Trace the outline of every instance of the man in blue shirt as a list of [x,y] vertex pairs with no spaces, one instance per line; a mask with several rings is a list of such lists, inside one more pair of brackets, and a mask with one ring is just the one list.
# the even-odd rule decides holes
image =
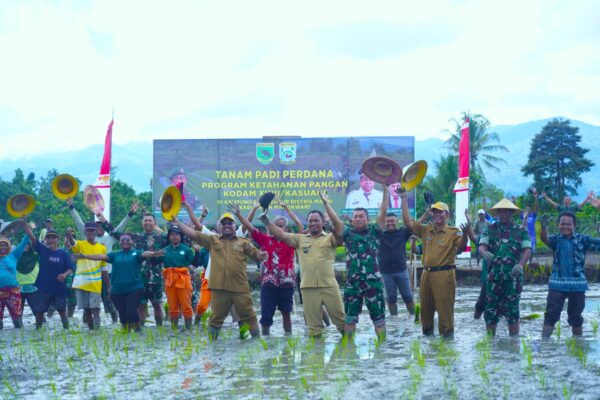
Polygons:
[[44,315],[52,303],[60,316],[64,330],[69,328],[69,322],[66,311],[67,307],[67,287],[65,281],[68,275],[73,273],[74,267],[70,257],[64,250],[58,248],[59,237],[57,231],[53,229],[47,229],[44,238],[45,244],[39,241],[34,235],[29,225],[25,223],[23,226],[27,235],[30,239],[36,252],[39,254],[39,272],[35,284],[38,290],[30,294],[30,305],[35,316],[37,330],[41,328],[44,320]]
[[542,337],[547,338],[551,336],[555,323],[560,320],[560,316],[565,300],[568,299],[568,322],[571,326],[573,335],[580,336],[582,332],[583,319],[582,315],[585,305],[585,292],[588,288],[585,272],[585,251],[600,251],[600,238],[593,238],[589,236],[576,233],[576,217],[574,213],[565,210],[559,216],[558,223],[559,233],[554,235],[548,235],[547,230],[549,219],[545,214],[541,219],[541,241],[547,245],[553,252],[553,262],[552,271],[549,281],[549,288]]

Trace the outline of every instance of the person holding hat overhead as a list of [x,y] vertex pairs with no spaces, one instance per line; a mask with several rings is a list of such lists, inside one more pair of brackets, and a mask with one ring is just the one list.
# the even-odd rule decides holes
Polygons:
[[194,251],[189,247],[182,243],[183,237],[183,233],[180,226],[176,224],[171,224],[168,229],[167,234],[169,245],[158,251],[146,251],[141,255],[145,258],[156,258],[163,263],[163,272],[165,291],[169,308],[169,315],[172,327],[176,328],[178,324],[180,309],[183,315],[186,329],[191,329],[193,315],[193,311],[191,303],[192,293],[192,285],[190,273],[190,269],[194,258]]
[[489,210],[497,215],[498,220],[487,227],[480,241],[479,250],[488,267],[488,273],[486,285],[486,302],[484,316],[487,333],[494,336],[499,318],[503,316],[507,319],[509,335],[514,336],[519,334],[519,305],[523,282],[523,269],[531,254],[531,244],[528,232],[521,226],[513,222],[512,218],[514,213],[521,210],[507,199],[503,199]]
[[[282,313],[284,332],[288,335],[292,333],[292,326],[291,313],[293,309],[293,298],[295,283],[294,258],[294,248],[267,233],[263,233],[254,227],[251,222],[242,215],[238,204],[231,204],[230,209],[250,234],[262,250],[266,251],[270,257],[261,265],[261,294],[260,298],[261,308],[261,315],[260,322],[263,335],[268,335],[273,322],[273,317],[277,308]],[[303,224],[293,212],[278,198],[280,206],[286,210],[291,219],[295,222],[300,233],[304,228]],[[287,218],[280,215],[275,218],[274,224],[282,230],[287,230]]]
[[[22,328],[21,293],[16,276],[16,272],[17,264],[25,249],[29,242],[29,237],[25,236],[14,250],[11,251],[12,244],[8,237],[0,236],[0,329],[3,329],[3,319],[5,306],[8,310],[15,328]],[[24,220],[19,220],[20,225],[25,224]]]
[[308,232],[295,234],[286,232],[271,223],[267,215],[263,214],[259,217],[275,238],[295,248],[300,264],[301,283],[300,284],[304,308],[304,314],[310,337],[322,337],[324,317],[323,306],[340,333],[344,334],[345,320],[344,306],[334,271],[335,251],[342,239],[337,233],[343,229],[343,224],[331,206],[326,192],[320,190],[319,194],[325,209],[331,220],[334,228],[332,232],[323,231],[324,220],[323,213],[318,210],[311,210],[307,215]]
[[234,216],[229,212],[225,212],[219,219],[221,226],[221,234],[217,236],[201,233],[184,224],[177,218],[173,218],[173,223],[181,229],[184,234],[209,250],[211,261],[211,270],[207,287],[211,290],[211,300],[212,314],[209,321],[209,336],[213,339],[217,338],[225,318],[234,304],[241,321],[248,326],[252,337],[260,336],[257,317],[254,311],[250,288],[247,275],[247,257],[251,257],[258,261],[265,261],[268,256],[267,252],[260,251],[247,240],[236,235],[236,227]]
[[67,289],[66,280],[68,276],[72,274],[74,270],[74,266],[69,255],[66,251],[58,247],[59,239],[58,232],[51,228],[47,229],[44,240],[44,242],[37,240],[28,224],[24,224],[26,234],[30,239],[36,252],[38,253],[39,267],[39,272],[35,284],[37,290],[30,294],[29,301],[35,317],[36,328],[40,330],[44,321],[44,313],[46,313],[52,304],[60,316],[63,328],[68,330],[69,326],[69,320],[67,316]]
[[425,224],[414,221],[410,218],[406,191],[401,191],[403,223],[412,233],[423,240],[423,254],[422,258],[423,272],[420,280],[421,318],[422,330],[424,335],[432,335],[434,330],[434,313],[438,312],[438,328],[440,335],[449,338],[453,337],[454,331],[454,308],[456,284],[455,267],[456,254],[463,251],[466,247],[470,228],[470,223],[461,225],[460,229],[446,224],[449,217],[449,206],[442,202],[436,202],[430,207],[431,223]]
[[[107,286],[107,291],[110,291],[110,284],[107,270],[104,261],[89,260],[80,258],[77,262],[77,266],[73,282],[72,287],[76,289],[77,303],[80,309],[84,310],[83,320],[88,326],[90,330],[100,329],[100,305],[102,301],[101,293],[103,284]],[[69,245],[73,254],[106,254],[106,247],[96,241],[97,229],[97,224],[93,221],[89,221],[84,224],[84,231],[86,240],[74,240],[71,229],[67,231],[68,247]]]

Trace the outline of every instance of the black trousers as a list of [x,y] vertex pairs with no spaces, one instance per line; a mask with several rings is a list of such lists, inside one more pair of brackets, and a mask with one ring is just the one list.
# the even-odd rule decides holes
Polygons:
[[116,294],[111,294],[111,299],[117,310],[119,315],[119,319],[122,324],[135,323],[139,321],[138,310],[144,290],[145,289],[136,289],[136,290],[128,292]]

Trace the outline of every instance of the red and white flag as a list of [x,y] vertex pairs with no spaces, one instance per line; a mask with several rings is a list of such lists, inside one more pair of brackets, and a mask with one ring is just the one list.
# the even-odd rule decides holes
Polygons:
[[454,192],[460,192],[469,190],[470,145],[469,120],[467,116],[461,128],[461,137],[459,145],[458,166],[458,179],[454,188]]
[[112,119],[108,126],[108,127],[105,139],[104,153],[98,178],[93,186],[97,188],[103,198],[105,207],[104,214],[105,218],[110,222],[110,178],[111,162],[112,140],[112,133],[114,121]]

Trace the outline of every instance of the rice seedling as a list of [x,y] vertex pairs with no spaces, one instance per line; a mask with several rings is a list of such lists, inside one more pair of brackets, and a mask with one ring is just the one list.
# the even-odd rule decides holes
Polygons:
[[425,366],[425,357],[421,349],[420,342],[416,340],[412,342],[411,347],[411,352],[413,360],[415,360],[420,369],[423,370]]
[[598,332],[598,322],[596,320],[592,320],[594,321],[591,321],[592,331],[594,337],[596,337]]
[[561,338],[561,325],[560,321],[558,321],[555,328],[555,332],[558,340],[559,342]]
[[572,384],[569,386],[566,385],[568,384],[563,384],[562,387],[562,392],[564,399],[569,400],[573,397],[573,384]]
[[540,387],[544,390],[546,390],[548,386],[548,376],[547,372],[544,371],[542,367],[538,367],[537,369],[536,367],[536,376],[540,385]]
[[526,371],[530,376],[533,372],[533,361],[532,350],[530,344],[523,337],[522,342],[522,344],[523,354],[526,360],[527,365],[526,370]]

